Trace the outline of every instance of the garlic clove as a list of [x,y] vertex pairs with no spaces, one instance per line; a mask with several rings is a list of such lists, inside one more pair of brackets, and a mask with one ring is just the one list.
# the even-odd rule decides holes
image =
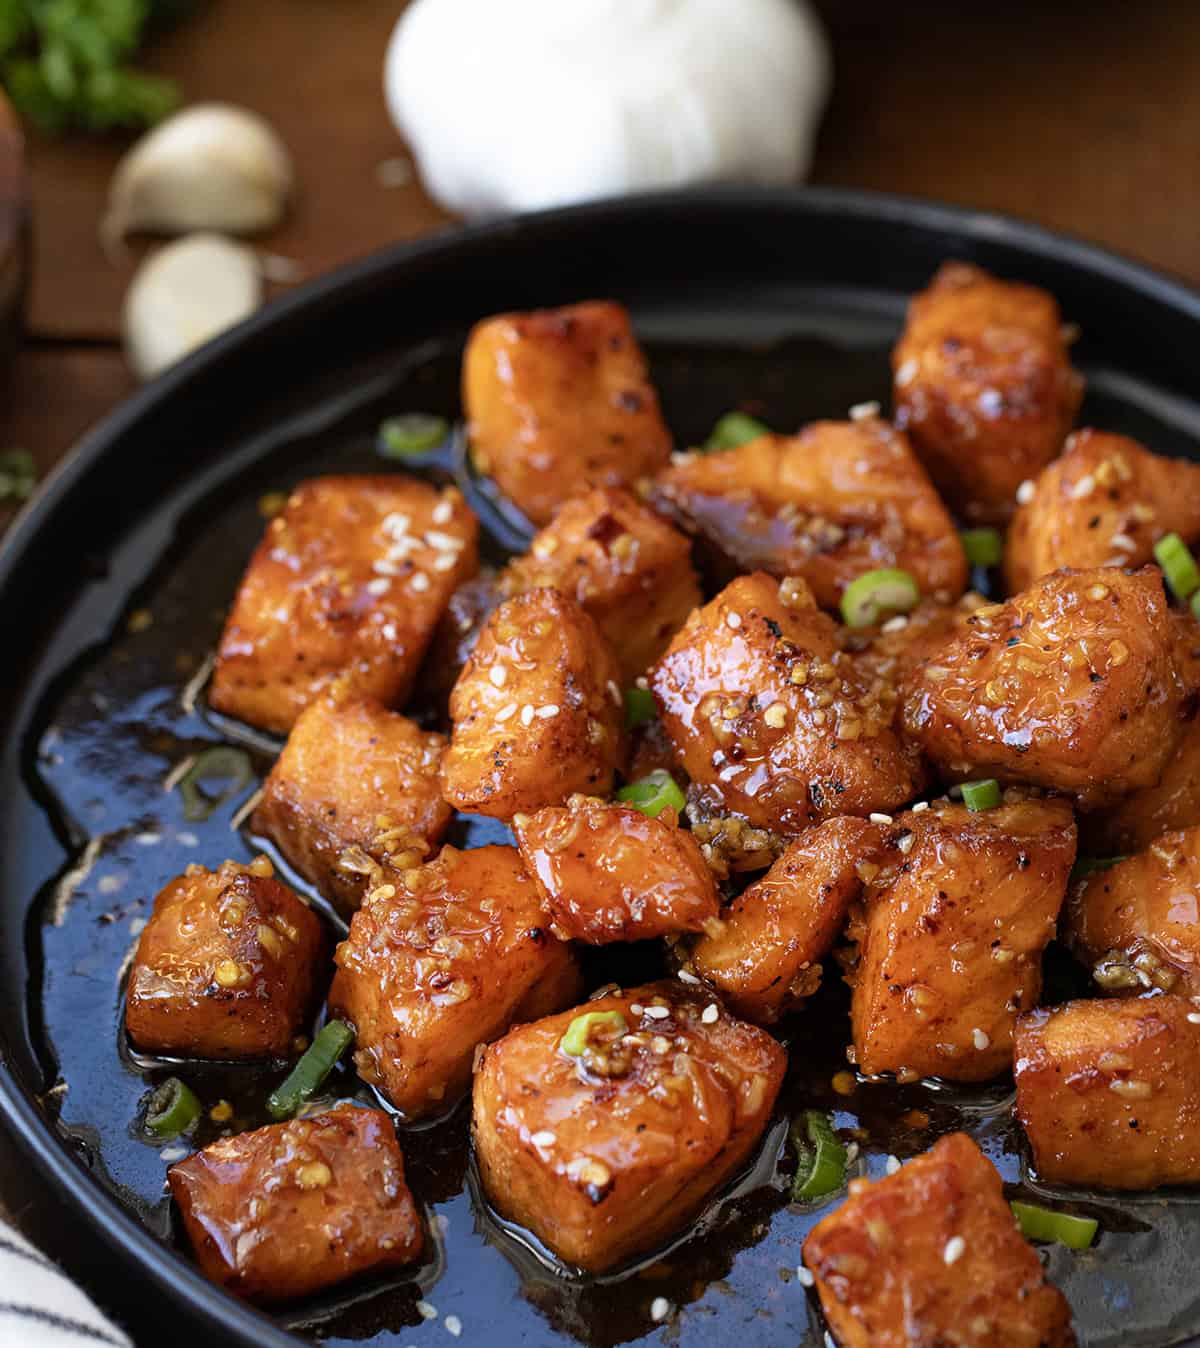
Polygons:
[[268,229],[282,220],[295,183],[291,157],[276,131],[258,114],[230,104],[205,103],[183,109],[143,136],[123,157],[114,173],[102,232],[106,241],[115,241],[132,231],[173,234],[209,229],[244,235]]
[[143,263],[130,284],[124,304],[123,323],[126,354],[137,376],[147,380],[256,310],[263,300],[263,284],[258,262],[251,249],[216,234],[194,233],[164,246]]

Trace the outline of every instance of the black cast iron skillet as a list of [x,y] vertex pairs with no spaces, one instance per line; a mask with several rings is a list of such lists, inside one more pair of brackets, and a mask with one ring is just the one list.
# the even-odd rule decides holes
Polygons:
[[[269,1319],[214,1290],[178,1251],[161,1186],[167,1158],[136,1135],[137,1100],[168,1067],[135,1059],[119,1036],[122,965],[153,893],[189,861],[249,855],[252,842],[229,828],[232,800],[201,824],[187,825],[161,779],[183,753],[229,737],[249,745],[261,773],[273,747],[179,699],[218,628],[261,523],[258,498],[319,471],[377,468],[372,430],[385,413],[418,409],[457,414],[457,361],[468,324],[494,311],[611,295],[631,306],[678,439],[694,443],[723,409],[748,399],[780,429],[888,394],[887,354],[908,297],[949,256],[1050,288],[1084,333],[1076,354],[1090,380],[1083,421],[1136,435],[1158,450],[1193,455],[1200,438],[1200,299],[1174,282],[1079,242],[992,215],[848,192],[738,190],[604,203],[439,236],[367,259],[279,301],[136,395],[74,450],[0,547],[0,593],[7,647],[0,703],[0,1051],[0,1111],[25,1154],[107,1270],[119,1267],[146,1293],[140,1337],[282,1346],[304,1337],[394,1345],[449,1343],[457,1315],[463,1342],[489,1345],[612,1344],[647,1336],[681,1345],[819,1343],[822,1331],[794,1271],[812,1215],[786,1206],[785,1113],[804,1103],[844,1111],[839,1123],[867,1128],[860,1166],[873,1175],[954,1127],[969,1127],[1014,1189],[1038,1190],[1009,1117],[1009,1089],[863,1086],[846,1098],[829,1088],[847,1038],[837,986],[789,1030],[794,1070],[756,1166],[685,1238],[640,1272],[594,1285],[565,1275],[489,1216],[471,1190],[464,1115],[402,1135],[414,1189],[430,1216],[434,1256],[411,1277],[351,1288]],[[1200,1248],[1200,1214],[1191,1195],[1058,1194],[1051,1202],[1100,1217],[1103,1235],[1090,1253],[1049,1252],[1050,1273],[1071,1298],[1083,1344],[1182,1344],[1200,1324],[1200,1292],[1191,1271]],[[256,1124],[268,1075],[186,1068],[206,1102],[231,1098],[241,1127]],[[1050,961],[1048,998],[1079,989],[1068,963]],[[648,1314],[658,1295],[674,1308],[662,1324]],[[631,955],[637,973],[652,972],[654,955]],[[929,1116],[926,1125],[899,1122],[914,1108]]]

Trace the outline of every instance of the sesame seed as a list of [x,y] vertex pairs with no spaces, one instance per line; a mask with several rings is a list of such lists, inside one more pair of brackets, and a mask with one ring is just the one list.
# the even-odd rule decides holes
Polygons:
[[880,404],[876,401],[869,401],[852,406],[849,410],[850,420],[857,421],[877,416],[880,411]]
[[1084,499],[1092,494],[1096,485],[1094,475],[1086,474],[1073,485],[1070,495],[1072,499]]
[[520,718],[523,725],[529,726],[534,718],[535,711],[531,704],[525,704],[521,709]]
[[607,690],[615,705],[619,708],[622,704],[623,700],[621,692],[615,681],[611,679],[607,681]]
[[1095,601],[1100,601],[1106,598],[1110,592],[1108,586],[1101,584],[1095,584],[1088,589],[1088,597]]
[[906,387],[916,376],[919,370],[919,365],[916,359],[910,358],[903,363],[897,370],[895,374],[895,383],[897,387]]
[[881,631],[885,633],[893,633],[904,629],[908,624],[909,619],[907,615],[899,614],[889,619],[882,624]]
[[1110,546],[1123,551],[1134,552],[1137,550],[1137,544],[1133,538],[1126,534],[1122,533],[1115,533],[1110,540]]
[[515,702],[511,702],[500,709],[496,714],[495,718],[497,722],[502,722],[506,721],[514,715],[518,711],[518,706]]
[[911,851],[914,844],[914,834],[908,833],[897,840],[897,847],[903,854],[907,854]]
[[685,969],[679,969],[677,976],[681,982],[691,985],[699,985],[701,980],[691,972]]
[[98,883],[98,889],[101,894],[111,894],[119,890],[124,882],[124,878],[119,875],[106,875],[101,877]]
[[1186,1019],[1191,1023],[1196,1024],[1200,1024],[1200,1013],[1196,1012],[1187,1013]]
[[1036,490],[1035,483],[1029,479],[1025,479],[1019,486],[1016,493],[1016,499],[1019,504],[1024,505],[1029,503],[1033,500]]
[[895,1155],[889,1155],[886,1160],[885,1166],[886,1174],[890,1176],[898,1173],[901,1168],[901,1163]]
[[636,677],[635,684],[639,689],[648,690],[649,686],[648,680],[645,675]]
[[644,1008],[643,1014],[648,1018],[659,1020],[667,1019],[670,1015],[670,1008],[663,1006],[654,1005]]
[[807,1288],[813,1287],[815,1281],[813,1273],[802,1265],[797,1267],[796,1274],[797,1278],[801,1285]]
[[948,1265],[952,1265],[965,1253],[966,1243],[962,1236],[957,1235],[948,1240],[944,1248],[943,1255],[944,1262]]
[[879,825],[889,825],[893,823],[893,817],[889,814],[877,812],[872,812],[869,816],[869,822]]
[[390,641],[396,640],[397,636],[397,629],[393,623],[387,623],[381,629],[381,633],[385,640]]
[[1149,1098],[1153,1093],[1152,1086],[1148,1082],[1137,1080],[1130,1079],[1126,1080],[1114,1080],[1109,1083],[1110,1090],[1127,1098],[1136,1099],[1142,1099]]
[[640,1004],[632,1003],[629,1008],[632,1015],[639,1016],[643,1013],[643,1008]]
[[391,580],[385,576],[380,576],[368,582],[366,588],[368,593],[376,596],[380,596],[387,593],[391,587]]
[[453,515],[453,507],[451,503],[447,501],[442,501],[433,510],[431,516],[433,523],[440,525],[449,523]]
[[845,1147],[847,1165],[853,1164],[858,1158],[860,1149],[858,1143],[852,1140]]
[[914,804],[911,808],[911,813],[917,813],[925,811],[929,809],[929,802],[925,801],[921,801]]
[[505,684],[507,680],[507,670],[505,666],[501,664],[495,664],[489,668],[489,678],[493,685],[498,688],[502,688]]
[[972,1038],[974,1046],[978,1051],[986,1050],[990,1045],[990,1038],[981,1028],[975,1027],[972,1032]]
[[558,705],[553,703],[544,705],[536,710],[536,715],[542,719],[551,719],[559,714],[560,710]]
[[540,1149],[552,1147],[556,1141],[556,1134],[550,1130],[541,1130],[531,1135],[530,1139],[534,1146]]
[[430,546],[439,551],[460,551],[464,545],[460,538],[435,530],[428,530],[424,535],[424,540]]
[[460,1318],[452,1314],[446,1316],[443,1322],[445,1328],[452,1336],[457,1337],[461,1335],[463,1327]]
[[156,832],[145,832],[137,834],[134,841],[141,846],[152,846],[157,844],[161,840],[161,835]]
[[660,1296],[655,1298],[651,1305],[650,1312],[652,1320],[659,1322],[663,1320],[670,1314],[671,1308],[671,1303],[665,1298]]
[[397,576],[399,568],[394,561],[387,559],[382,559],[374,561],[371,568],[377,575],[384,576]]
[[436,1319],[438,1315],[436,1308],[430,1303],[424,1300],[418,1300],[415,1307],[417,1311],[423,1319],[428,1320]]
[[415,591],[420,592],[424,592],[428,590],[430,586],[430,582],[428,576],[422,572],[413,572],[410,580],[411,588]]
[[453,568],[457,563],[457,558],[454,554],[448,553],[438,555],[433,561],[432,564],[433,569],[440,572],[447,571]]
[[409,517],[400,513],[389,513],[382,521],[382,528],[384,532],[394,537],[400,537],[407,533],[411,522]]
[[725,620],[728,627],[735,630],[741,627],[742,621],[741,616],[736,612],[728,612],[726,616]]
[[714,1003],[710,1003],[704,1009],[701,1016],[702,1023],[709,1024],[716,1022],[719,1017],[719,1007]]

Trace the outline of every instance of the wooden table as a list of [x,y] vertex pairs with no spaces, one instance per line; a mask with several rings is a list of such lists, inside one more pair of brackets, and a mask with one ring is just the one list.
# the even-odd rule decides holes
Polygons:
[[[1091,238],[1200,283],[1200,156],[1200,7],[1169,0],[1095,0],[1087,7],[1033,0],[987,5],[935,0],[901,6],[876,0],[818,0],[834,42],[838,84],[819,139],[813,181],[909,193],[1010,212]],[[294,261],[308,277],[375,248],[452,224],[413,180],[399,188],[382,186],[378,166],[404,153],[386,117],[381,95],[382,48],[403,0],[208,0],[196,18],[162,40],[149,59],[154,68],[180,79],[190,99],[232,99],[262,111],[280,129],[295,155],[301,187],[293,217],[261,246]],[[9,374],[0,411],[0,447],[26,446],[44,471],[134,386],[118,345],[121,299],[140,248],[115,267],[100,249],[96,228],[121,142],[77,139],[54,143],[34,139],[30,147],[34,206],[34,269],[26,346]],[[153,1319],[154,1311],[113,1275],[102,1254],[68,1234],[58,1200],[41,1192],[0,1136],[0,1201],[116,1310]]]

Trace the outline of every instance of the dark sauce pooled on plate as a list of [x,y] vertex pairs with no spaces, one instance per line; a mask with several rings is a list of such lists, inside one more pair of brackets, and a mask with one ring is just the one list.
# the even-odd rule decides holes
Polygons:
[[[253,464],[180,512],[154,568],[130,596],[120,629],[61,676],[29,733],[29,788],[47,811],[68,860],[45,883],[30,909],[31,1008],[45,1080],[44,1106],[96,1176],[165,1241],[179,1239],[163,1182],[168,1163],[220,1135],[269,1123],[265,1101],[288,1064],[232,1065],[150,1059],[131,1051],[120,1028],[124,982],[134,944],[159,889],[191,862],[248,861],[262,848],[232,822],[258,785],[257,780],[201,821],[186,820],[180,792],[163,786],[178,762],[217,743],[236,744],[250,754],[258,781],[268,772],[277,742],[207,712],[203,694],[205,666],[263,522],[268,497],[320,473],[399,470],[461,480],[484,525],[486,559],[495,564],[522,542],[519,524],[471,481],[452,445],[411,465],[382,463],[374,449],[374,429],[386,414],[418,409],[456,417],[459,349],[424,349],[382,389],[375,383],[318,426],[282,426]],[[790,1205],[787,1119],[801,1108],[822,1108],[859,1139],[851,1174],[878,1176],[956,1128],[971,1133],[1013,1190],[1099,1219],[1101,1231],[1091,1251],[1048,1250],[1049,1273],[1071,1300],[1081,1344],[1094,1345],[1181,1343],[1200,1318],[1200,1290],[1192,1271],[1200,1236],[1200,1211],[1187,1193],[1130,1197],[1042,1191],[1029,1175],[1011,1110],[1011,1082],[976,1088],[855,1081],[846,1062],[848,994],[831,960],[820,993],[780,1029],[792,1058],[779,1107],[752,1165],[673,1243],[618,1274],[586,1279],[564,1268],[528,1234],[500,1221],[481,1197],[469,1153],[469,1102],[460,1102],[444,1119],[399,1128],[410,1187],[429,1222],[426,1262],[389,1279],[348,1285],[276,1315],[280,1324],[324,1341],[419,1348],[456,1334],[463,1344],[545,1346],[578,1342],[600,1348],[644,1338],[691,1347],[737,1341],[742,1348],[823,1342],[814,1299],[796,1277],[804,1234],[832,1204]],[[816,328],[835,337],[749,343],[646,341],[666,415],[680,445],[701,440],[718,416],[736,404],[783,431],[876,397],[886,408],[894,315],[818,315]],[[1141,436],[1160,449],[1180,448],[1181,428],[1146,390],[1092,371],[1083,421]],[[228,1100],[233,1116],[217,1124],[206,1113],[190,1140],[152,1144],[139,1127],[140,1102],[150,1088],[174,1073],[189,1083],[207,1110]],[[586,952],[589,985],[636,983],[664,972],[659,949],[645,945]],[[1083,992],[1083,973],[1053,948],[1047,962],[1046,1002]],[[496,820],[458,818],[447,839],[460,847],[511,839]],[[326,1084],[323,1101],[342,1095],[381,1104],[343,1063]],[[345,923],[281,865],[282,876],[309,896],[339,938]],[[409,709],[433,725],[439,708]]]

